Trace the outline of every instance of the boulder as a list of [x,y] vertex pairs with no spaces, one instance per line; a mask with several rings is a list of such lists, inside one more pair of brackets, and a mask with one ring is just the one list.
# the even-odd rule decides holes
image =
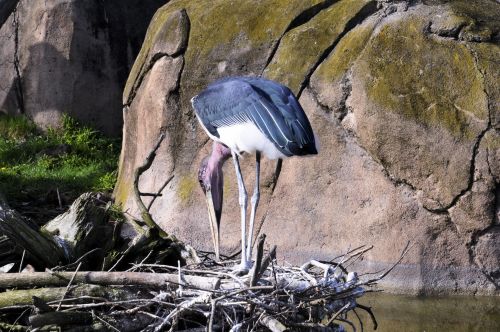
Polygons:
[[[147,36],[127,82],[124,95],[124,137],[115,199],[130,216],[140,216],[132,192],[133,171],[142,163],[162,131],[167,136],[152,167],[141,177],[140,190],[144,193],[162,193],[151,205],[151,213],[164,229],[199,249],[212,250],[208,220],[203,194],[197,182],[197,172],[201,159],[210,152],[212,143],[198,124],[189,101],[212,80],[231,75],[263,76],[287,84],[297,95],[320,141],[320,154],[311,158],[292,158],[285,160],[279,178],[275,176],[275,162],[263,161],[261,174],[261,199],[257,215],[256,233],[267,233],[269,243],[278,245],[278,258],[297,263],[313,258],[323,259],[363,244],[376,246],[357,265],[358,270],[369,272],[387,268],[396,260],[408,240],[414,245],[401,264],[379,284],[386,290],[415,294],[498,294],[500,285],[498,269],[499,253],[500,176],[499,95],[499,24],[493,13],[500,11],[500,4],[489,1],[321,1],[240,1],[237,6],[227,1],[215,1],[211,7],[199,2],[180,0],[168,3],[157,11],[148,29]],[[240,245],[240,225],[237,186],[232,163],[225,164],[224,202],[222,218],[222,253],[235,253]],[[254,157],[243,157],[241,164],[247,188],[254,188]]]
[[142,43],[149,20],[154,12],[164,1],[157,0],[141,1],[137,0],[117,1],[87,1],[65,0],[32,1],[20,0],[15,11],[0,29],[0,70],[2,77],[0,84],[0,112],[10,114],[25,114],[31,118],[42,128],[59,126],[63,113],[67,113],[85,124],[90,125],[109,135],[117,136],[121,134],[122,125],[121,104],[121,93],[133,60],[136,56]]

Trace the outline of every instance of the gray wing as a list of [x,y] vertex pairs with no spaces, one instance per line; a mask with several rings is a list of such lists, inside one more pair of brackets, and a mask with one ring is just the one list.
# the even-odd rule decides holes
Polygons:
[[313,132],[307,117],[294,96],[289,89],[275,82],[259,78],[239,77],[234,77],[218,81],[208,86],[208,88],[192,99],[193,106],[200,121],[207,130],[214,136],[219,137],[217,128],[250,121],[254,123],[263,134],[286,156],[312,154],[317,153],[315,145]]

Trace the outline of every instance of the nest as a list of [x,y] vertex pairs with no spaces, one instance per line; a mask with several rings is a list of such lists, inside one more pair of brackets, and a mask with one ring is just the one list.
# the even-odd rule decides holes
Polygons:
[[[0,294],[0,315],[11,321],[17,316],[13,324],[0,324],[0,328],[16,331],[28,330],[28,325],[50,331],[54,328],[66,331],[286,331],[335,331],[356,330],[355,324],[348,319],[348,313],[353,312],[363,331],[363,323],[355,309],[368,311],[375,330],[377,322],[370,308],[357,303],[357,299],[369,291],[399,263],[408,250],[407,245],[400,258],[392,267],[372,278],[369,274],[360,275],[347,269],[373,247],[359,247],[327,262],[312,260],[301,266],[278,265],[275,259],[275,247],[265,254],[263,250],[264,237],[260,236],[256,258],[252,269],[241,275],[234,268],[236,261],[214,262],[209,254],[204,255],[199,263],[184,267],[142,263],[134,264],[128,271],[114,272],[79,272],[78,267],[72,272],[53,271],[12,274],[8,273],[0,274],[0,288],[22,288],[28,285],[43,287],[29,290],[13,290]],[[26,296],[32,304],[18,305],[22,295]],[[14,299],[11,305],[1,305],[10,296]],[[29,321],[25,325],[18,322]]]

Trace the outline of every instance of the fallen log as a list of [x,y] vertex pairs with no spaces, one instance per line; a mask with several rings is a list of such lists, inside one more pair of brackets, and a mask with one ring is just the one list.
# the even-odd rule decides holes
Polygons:
[[62,263],[66,262],[67,258],[63,250],[52,237],[37,231],[29,225],[25,218],[12,209],[4,207],[0,209],[0,233],[6,236],[19,247],[25,249],[31,260],[36,266],[56,266]]
[[69,261],[73,261],[84,255],[95,248],[100,248],[99,252],[95,252],[93,256],[93,261],[102,261],[104,254],[113,248],[114,244],[113,232],[114,224],[109,221],[109,213],[108,208],[109,199],[102,194],[89,192],[83,194],[75,200],[67,211],[51,220],[41,228],[41,233],[48,234],[52,236],[63,249]]
[[[177,288],[180,283],[178,274],[137,272],[91,272],[45,272],[23,273],[4,273],[0,274],[0,288],[18,288],[49,287],[66,286],[72,280],[73,285],[81,283],[106,286],[113,285],[129,285],[150,287],[155,289],[162,288]],[[188,275],[182,277],[182,285],[192,288],[203,290],[217,290],[220,286],[220,279],[213,277],[207,277]]]
[[119,300],[128,300],[137,298],[137,292],[123,288],[114,288],[95,285],[81,285],[71,288],[68,293],[66,287],[50,288],[43,288],[24,290],[13,290],[0,293],[0,309],[4,308],[24,306],[33,306],[33,297],[36,297],[45,302],[59,301],[65,294],[68,297],[77,298],[88,297],[101,298],[114,301]]

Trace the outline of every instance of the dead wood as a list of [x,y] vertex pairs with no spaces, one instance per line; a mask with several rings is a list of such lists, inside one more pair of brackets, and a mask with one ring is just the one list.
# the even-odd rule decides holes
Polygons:
[[30,226],[24,217],[9,208],[2,208],[0,211],[0,232],[6,236],[19,247],[25,249],[30,257],[37,266],[54,266],[67,261],[67,257],[61,248],[52,237],[37,231]]
[[[23,290],[13,290],[0,293],[0,310],[29,306],[33,305],[33,297],[36,297],[47,303],[57,301],[59,301],[66,292],[66,287],[59,287],[55,288],[45,287],[47,288],[42,288]],[[95,285],[79,285],[70,289],[66,297],[77,298],[83,298],[88,297],[112,300],[128,300],[136,298],[138,296],[136,291],[123,288],[114,288]]]
[[[106,286],[113,285],[127,285],[142,286],[154,288],[176,288],[179,284],[178,274],[136,272],[90,272],[80,272],[76,273],[70,272],[45,272],[23,273],[4,273],[0,274],[0,288],[20,288],[43,287],[51,287],[66,286],[73,277],[72,284],[82,283]],[[203,290],[214,290],[219,288],[220,284],[220,279],[212,277],[207,277],[191,275],[185,275],[182,279],[182,285],[188,287]]]
[[[54,237],[67,254],[72,262],[87,253],[98,248],[102,249],[98,252],[95,252],[92,258],[96,260],[102,260],[104,252],[109,251],[113,246],[113,232],[114,224],[109,222],[109,199],[102,194],[89,192],[83,194],[77,198],[66,212],[58,216],[47,223],[42,227],[41,231]],[[84,264],[84,268],[88,268],[88,264]]]
[[260,319],[260,323],[269,329],[270,331],[275,332],[281,332],[288,331],[288,328],[283,324],[279,321],[271,316],[268,315],[264,313]]

